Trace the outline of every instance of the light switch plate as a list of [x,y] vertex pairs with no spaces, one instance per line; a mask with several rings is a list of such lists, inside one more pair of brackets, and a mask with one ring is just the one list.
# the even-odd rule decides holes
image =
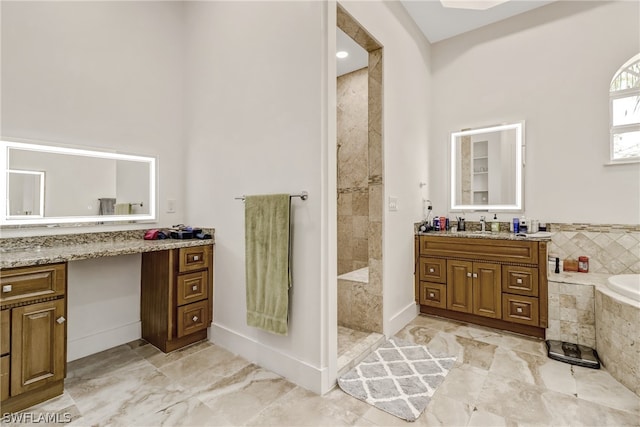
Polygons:
[[389,199],[388,208],[389,206],[389,211],[398,211],[398,199],[399,198],[390,196]]

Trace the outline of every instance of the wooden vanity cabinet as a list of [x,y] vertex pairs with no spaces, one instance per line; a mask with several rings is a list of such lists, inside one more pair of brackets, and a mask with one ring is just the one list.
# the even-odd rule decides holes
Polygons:
[[548,321],[547,310],[547,242],[540,241],[442,236],[417,235],[415,244],[416,252],[416,300],[419,304],[421,312],[544,338]]
[[142,256],[141,291],[141,306],[142,338],[149,342],[164,352],[170,352],[196,342],[207,338],[207,328],[211,325],[213,314],[213,245],[199,246],[145,253]]
[[63,393],[63,384],[66,373],[66,263],[0,270],[0,282],[2,291],[0,295],[1,320],[0,337],[0,399],[3,413],[19,411]]

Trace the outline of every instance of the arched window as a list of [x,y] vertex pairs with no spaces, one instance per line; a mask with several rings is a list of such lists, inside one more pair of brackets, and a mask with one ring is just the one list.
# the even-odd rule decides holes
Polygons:
[[610,137],[611,143],[610,156],[612,163],[622,163],[632,161],[640,161],[640,53],[625,63],[617,72],[610,84]]

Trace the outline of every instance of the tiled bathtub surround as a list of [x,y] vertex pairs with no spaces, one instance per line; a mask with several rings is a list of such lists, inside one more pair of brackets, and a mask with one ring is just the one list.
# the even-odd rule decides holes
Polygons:
[[604,286],[600,286],[595,291],[596,332],[597,350],[602,361],[612,376],[640,396],[640,303],[616,294]]
[[623,225],[554,223],[549,225],[553,234],[549,249],[549,253],[557,256],[561,259],[577,259],[580,255],[589,256],[589,272],[593,273],[614,274],[640,273],[640,225]]
[[595,301],[595,291],[596,285],[604,285],[608,275],[598,274],[566,273],[555,274],[551,273],[548,283],[549,325],[546,331],[546,338],[580,344],[593,348],[597,348],[596,336]]

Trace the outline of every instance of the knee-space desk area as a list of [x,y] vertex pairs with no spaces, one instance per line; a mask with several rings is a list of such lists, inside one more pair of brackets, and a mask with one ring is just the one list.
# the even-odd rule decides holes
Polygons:
[[[115,264],[136,270],[132,276],[139,284],[139,289],[128,289],[123,299],[133,300],[139,309],[139,321],[134,322],[140,337],[167,353],[205,339],[213,317],[213,265],[214,239],[194,240],[143,240],[144,230],[124,231],[0,239],[1,324],[0,345],[0,401],[3,413],[18,411],[63,393],[67,356],[68,324],[82,328],[71,313],[85,311],[79,318],[91,316],[92,296],[99,304],[106,286],[118,287],[118,274],[111,279],[109,272]],[[132,310],[131,301],[114,301],[112,307],[129,306],[127,316],[138,318],[138,310]],[[78,302],[84,304],[82,308],[68,307]],[[206,232],[214,236],[214,230],[210,229]]]

